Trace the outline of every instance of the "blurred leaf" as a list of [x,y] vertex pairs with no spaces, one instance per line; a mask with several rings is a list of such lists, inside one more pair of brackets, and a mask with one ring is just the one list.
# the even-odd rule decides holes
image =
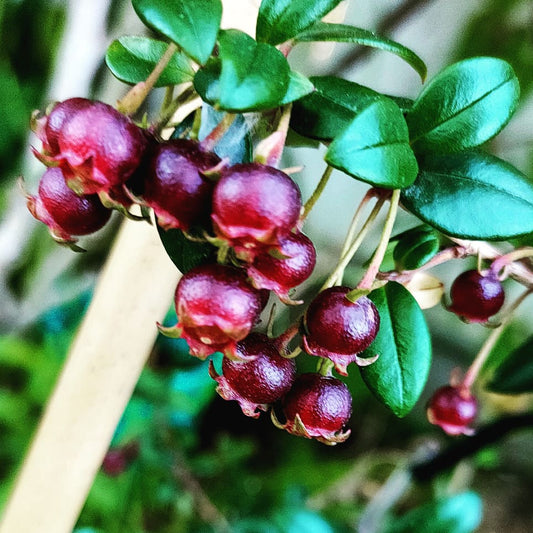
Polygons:
[[191,57],[197,62],[202,65],[206,63],[214,48],[220,24],[222,12],[222,5],[220,0],[180,0],[172,2],[165,0],[132,0],[133,6],[137,14],[146,25],[166,36],[178,45]]
[[380,315],[380,325],[376,340],[363,352],[362,357],[370,357],[379,354],[377,361],[366,367],[360,367],[361,375],[365,383],[377,398],[399,417],[407,416],[418,400],[426,383],[431,362],[431,340],[424,316],[413,296],[400,284],[390,281],[385,286],[370,293],[369,297],[377,307]]
[[393,256],[398,270],[413,270],[420,267],[426,263],[439,251],[440,243],[439,235],[431,226],[425,225],[420,225],[394,237],[397,243],[394,249]]
[[533,231],[533,182],[508,163],[493,156],[479,152],[467,152],[456,154],[427,156],[423,160],[418,178],[412,186],[402,191],[402,203],[410,211],[424,221],[448,235],[461,238],[481,240],[503,240]]
[[153,416],[154,410],[153,406],[143,399],[133,396],[128,403],[116,428],[111,443],[110,447],[116,447],[125,445],[135,440],[148,431],[150,431],[150,423]]
[[479,57],[461,61],[448,67],[430,81],[413,105],[406,118],[409,128],[413,150],[422,153],[446,153],[457,152],[479,146],[493,137],[507,124],[517,107],[519,96],[519,84],[512,68],[507,62],[492,57]]
[[482,500],[475,492],[465,492],[454,496],[439,499],[419,507],[398,518],[386,529],[386,533],[471,533],[477,529],[482,519]]
[[337,6],[342,0],[262,0],[259,11],[256,27],[257,40],[261,42],[265,42],[275,45],[279,44],[295,36],[323,17]]
[[305,42],[328,41],[351,43],[372,47],[393,53],[401,58],[414,68],[424,82],[427,72],[427,67],[421,58],[414,52],[408,48],[396,42],[386,38],[378,36],[371,31],[344,24],[335,24],[322,22],[318,22],[309,28],[295,37],[295,42]]
[[[134,84],[144,81],[151,73],[165,52],[168,47],[168,43],[140,36],[124,36],[111,43],[107,50],[105,58],[107,65],[113,74],[120,80],[130,84]],[[160,87],[179,84],[192,80],[194,76],[194,71],[190,60],[184,53],[176,52],[172,57],[155,84],[155,87]]]
[[403,115],[395,103],[387,99],[383,99],[375,102],[356,115],[350,124],[331,143],[325,156],[326,163],[345,172],[354,177],[377,187],[396,189],[402,188],[412,184],[416,177],[418,169],[415,157],[409,145],[407,128]]

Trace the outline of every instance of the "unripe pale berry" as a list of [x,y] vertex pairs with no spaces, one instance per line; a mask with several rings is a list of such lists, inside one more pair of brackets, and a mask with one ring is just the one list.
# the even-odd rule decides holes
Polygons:
[[468,389],[448,385],[437,389],[428,403],[427,410],[427,414],[429,422],[439,426],[449,435],[457,435],[464,434],[469,435],[473,433],[471,426],[476,419],[478,408],[477,402]]
[[356,302],[352,302],[345,297],[352,290],[347,287],[336,286],[322,291],[311,303],[305,315],[304,320],[306,332],[303,337],[304,347],[309,354],[328,358],[334,363],[337,371],[342,375],[347,375],[346,366],[352,362],[356,362],[360,367],[372,362],[376,359],[363,359],[356,355],[368,348],[376,336],[379,329],[380,319],[378,311],[372,301],[365,296],[360,297]]

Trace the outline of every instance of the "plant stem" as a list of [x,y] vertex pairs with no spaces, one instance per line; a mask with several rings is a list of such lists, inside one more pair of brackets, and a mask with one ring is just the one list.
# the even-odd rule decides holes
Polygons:
[[470,389],[490,354],[495,345],[518,306],[533,292],[533,289],[527,289],[518,297],[508,309],[499,326],[493,330],[484,343],[465,375],[461,383],[461,387],[465,389]]
[[380,211],[385,201],[383,198],[379,198],[377,202],[357,236],[351,244],[347,252],[343,255],[341,257],[335,269],[330,275],[322,287],[321,291],[332,286],[341,281],[345,269],[363,241]]
[[305,204],[300,219],[303,223],[307,217],[320,197],[326,186],[333,171],[333,167],[328,165],[325,170],[317,186],[312,194]]
[[277,167],[281,158],[285,144],[286,139],[289,126],[292,109],[292,104],[287,104],[281,108],[282,110],[278,125],[274,132],[260,142],[256,148],[255,153],[254,161],[271,166]]
[[379,270],[379,268],[383,260],[392,231],[396,217],[399,203],[400,193],[400,189],[395,189],[392,193],[389,209],[378,247],[375,252],[370,265],[362,280],[360,282],[357,287],[359,289],[370,290]]
[[343,247],[341,253],[341,257],[344,256],[349,249],[352,242],[354,238],[356,229],[362,214],[363,209],[366,205],[372,198],[376,196],[376,189],[370,189],[364,196],[355,212],[343,244]]
[[167,49],[146,80],[137,84],[116,104],[119,111],[127,115],[132,115],[137,111],[153,88],[158,79],[170,61],[173,55],[178,49],[177,45],[173,43],[170,43]]
[[232,113],[226,113],[222,119],[216,127],[201,141],[200,146],[202,150],[207,151],[212,151],[217,143],[219,142],[229,129],[235,120],[237,115]]
[[511,263],[518,260],[530,257],[533,257],[533,247],[525,247],[523,248],[517,249],[510,252],[501,256],[494,261],[491,266],[490,269],[494,274],[498,274],[501,270]]

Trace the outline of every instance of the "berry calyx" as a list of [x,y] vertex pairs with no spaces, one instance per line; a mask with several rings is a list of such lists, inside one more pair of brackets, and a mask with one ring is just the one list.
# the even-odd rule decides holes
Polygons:
[[273,417],[274,423],[292,434],[316,439],[326,444],[332,445],[346,440],[352,431],[344,429],[351,415],[352,409],[352,398],[347,386],[339,380],[331,376],[326,376],[316,373],[306,373],[297,377],[291,389],[282,400],[282,407],[286,420],[285,425],[280,425]]
[[451,291],[451,303],[449,310],[456,314],[466,321],[483,323],[500,310],[504,303],[505,295],[502,285],[497,276],[494,272],[489,270],[485,273],[481,273],[476,270],[468,270],[459,275],[452,284]]
[[281,356],[274,344],[267,336],[261,334],[253,333],[237,344],[235,354],[238,360],[223,359],[222,368],[222,375],[217,374],[211,360],[209,370],[211,377],[218,382],[217,391],[224,399],[238,401],[243,413],[248,416],[255,418],[259,417],[259,411],[267,411],[269,406],[286,394],[294,382],[296,371],[294,360],[285,358]]
[[91,234],[103,227],[110,218],[111,212],[103,206],[97,195],[91,195],[77,196],[67,185],[63,173],[59,167],[50,167],[44,173],[39,183],[37,196],[27,195],[27,206],[33,216],[48,226],[53,237],[57,241],[64,244],[72,244],[76,242],[75,236]]
[[222,170],[220,178],[214,189],[212,219],[216,236],[230,244],[244,259],[251,259],[259,249],[279,244],[280,238],[287,235],[297,224],[301,207],[301,196],[298,187],[288,175],[273,167],[256,163],[238,164]]
[[181,337],[187,341],[191,354],[202,359],[217,351],[222,352],[229,357],[238,357],[235,344],[247,336],[257,321],[262,308],[262,299],[259,291],[248,283],[245,272],[237,268],[215,264],[198,266],[182,276],[175,293],[175,302],[178,324],[170,328],[158,327],[163,334]]
[[283,302],[289,304],[300,304],[304,301],[294,301],[289,296],[289,291],[306,280],[312,273],[316,263],[316,251],[310,239],[301,233],[291,233],[280,239],[278,247],[259,253],[248,267],[247,272],[255,287],[273,290]]
[[437,389],[428,403],[427,410],[427,415],[429,422],[442,428],[447,434],[456,436],[461,434],[470,435],[474,432],[471,426],[477,417],[478,405],[475,398],[468,389],[458,386],[447,385]]
[[335,286],[322,291],[311,303],[304,317],[305,333],[303,337],[304,348],[309,354],[328,358],[333,362],[338,373],[342,375],[347,375],[347,367],[352,361],[361,366],[365,366],[375,361],[377,357],[373,358],[362,358],[356,355],[368,348],[375,338],[379,329],[380,319],[378,311],[373,302],[368,297],[362,296],[353,303],[345,297],[352,289],[342,286]]
[[144,181],[143,201],[153,209],[159,224],[165,229],[176,228],[187,230],[193,225],[208,221],[211,210],[211,201],[214,184],[201,173],[217,166],[221,160],[215,153],[202,151],[196,141],[181,139],[176,139],[159,144],[152,156],[148,172]]

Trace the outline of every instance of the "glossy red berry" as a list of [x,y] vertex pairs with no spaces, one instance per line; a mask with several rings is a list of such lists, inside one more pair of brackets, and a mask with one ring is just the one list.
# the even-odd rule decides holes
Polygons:
[[291,300],[288,293],[293,288],[305,281],[312,273],[316,263],[316,251],[310,239],[301,233],[289,233],[288,235],[280,239],[279,245],[275,248],[259,253],[248,267],[247,272],[253,283],[258,288],[273,290],[283,302],[291,304],[304,302]]
[[222,375],[218,376],[211,361],[210,363],[210,374],[218,383],[217,391],[224,399],[238,401],[244,414],[256,418],[260,415],[259,410],[266,411],[269,405],[280,399],[291,387],[294,381],[296,373],[296,367],[293,359],[284,358],[270,339],[262,334],[252,333],[243,340],[237,343],[235,355],[239,360],[223,359],[222,368]]
[[73,243],[77,240],[72,236],[90,234],[102,228],[110,218],[111,211],[103,206],[97,195],[78,196],[68,187],[61,169],[57,167],[51,167],[46,170],[39,183],[38,194],[35,196],[27,195],[27,202],[28,208],[33,216],[48,226],[53,237],[60,242],[67,243]]
[[247,336],[257,321],[261,310],[262,301],[260,292],[249,284],[243,270],[217,264],[195,267],[182,277],[176,289],[175,302],[178,323],[176,327],[167,329],[160,328],[163,333],[172,334],[172,330],[187,341],[192,355],[203,358],[219,350],[230,357],[235,357],[236,343]]
[[258,249],[278,244],[281,237],[285,236],[295,227],[299,217],[301,206],[301,195],[297,186],[288,175],[275,168],[257,163],[239,164],[223,170],[214,190],[212,219],[216,235],[227,242],[239,253],[253,257]]
[[106,193],[113,188],[120,187],[133,173],[140,163],[147,143],[147,135],[129,119],[107,104],[77,98],[57,104],[45,120],[45,124],[41,129],[45,154],[38,157],[46,163],[57,164],[61,167],[70,187],[80,194]]
[[347,440],[351,430],[344,430],[352,411],[352,397],[346,385],[336,378],[329,376],[323,376],[317,373],[307,373],[297,377],[291,389],[282,400],[282,406],[286,421],[284,428],[290,433],[316,439],[327,444],[334,444]]
[[468,389],[448,385],[437,389],[428,403],[427,410],[428,419],[430,423],[440,426],[448,435],[473,434],[471,426],[476,419],[478,408],[477,402]]
[[372,301],[365,296],[360,297],[356,302],[352,302],[345,297],[351,289],[347,287],[332,287],[321,292],[311,303],[305,315],[304,320],[306,332],[303,337],[304,348],[309,354],[329,358],[335,365],[336,370],[342,375],[347,375],[346,366],[352,362],[362,366],[372,363],[376,358],[365,359],[358,357],[359,353],[368,348],[375,338],[379,329],[380,319],[378,311]]
[[177,139],[162,143],[155,149],[144,184],[143,199],[146,204],[153,208],[159,224],[165,229],[176,228],[187,230],[193,225],[209,220],[211,209],[212,193],[214,185],[210,180],[203,176],[202,172],[211,169],[220,163],[220,158],[214,153],[201,150],[198,143],[190,140]]
[[457,277],[453,283],[451,289],[451,298],[452,302],[449,309],[456,314],[465,320],[471,322],[485,322],[499,311],[504,304],[505,294],[501,283],[496,274],[490,271],[486,273],[481,273],[476,270],[470,270],[464,272]]

